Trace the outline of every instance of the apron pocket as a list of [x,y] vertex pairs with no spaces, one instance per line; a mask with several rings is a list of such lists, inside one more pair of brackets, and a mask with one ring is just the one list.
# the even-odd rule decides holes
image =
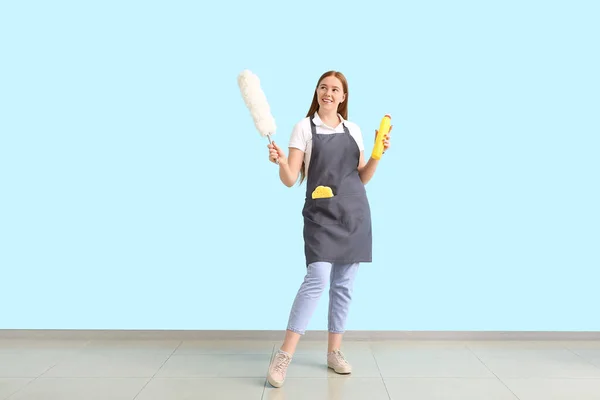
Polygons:
[[364,219],[365,213],[365,202],[364,195],[359,194],[355,195],[348,195],[336,196],[329,198],[324,198],[308,199],[303,209],[302,215],[307,219],[320,225],[346,225],[353,226]]
[[339,203],[339,196],[334,196],[329,198],[324,198],[308,199],[302,213],[305,218],[320,225],[338,225],[342,222],[341,218],[344,212]]

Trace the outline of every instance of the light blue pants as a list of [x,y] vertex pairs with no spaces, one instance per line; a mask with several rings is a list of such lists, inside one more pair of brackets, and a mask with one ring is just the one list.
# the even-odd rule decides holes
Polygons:
[[328,283],[330,284],[329,295],[328,326],[328,331],[334,333],[344,333],[346,321],[352,297],[354,280],[359,264],[334,264],[327,262],[316,262],[309,265],[303,282],[295,298],[290,314],[287,329],[302,335],[304,334],[321,296]]

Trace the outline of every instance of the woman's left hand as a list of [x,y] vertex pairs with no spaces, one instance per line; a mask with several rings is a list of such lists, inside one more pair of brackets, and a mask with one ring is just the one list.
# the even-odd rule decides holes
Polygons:
[[[390,145],[390,134],[392,130],[393,126],[390,126],[390,129],[388,133],[384,138],[383,143],[384,148],[383,153],[389,149]],[[375,140],[377,140],[377,138],[378,130],[375,130]]]

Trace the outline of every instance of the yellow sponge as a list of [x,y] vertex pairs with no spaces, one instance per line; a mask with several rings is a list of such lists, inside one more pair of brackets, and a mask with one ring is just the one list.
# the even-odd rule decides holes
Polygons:
[[328,198],[333,197],[333,193],[331,188],[327,186],[319,186],[315,188],[315,189],[312,193],[312,197],[313,199],[320,198]]

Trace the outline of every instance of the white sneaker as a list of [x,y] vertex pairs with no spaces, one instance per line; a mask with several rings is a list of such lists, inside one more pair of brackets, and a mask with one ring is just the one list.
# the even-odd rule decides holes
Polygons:
[[341,374],[350,374],[352,370],[351,366],[345,358],[343,354],[340,350],[335,350],[332,352],[327,354],[327,363],[329,368],[333,369],[336,373]]
[[287,369],[292,359],[292,357],[287,353],[281,350],[278,350],[272,360],[269,369],[267,379],[270,384],[274,387],[278,388],[282,386],[284,382],[286,377]]

